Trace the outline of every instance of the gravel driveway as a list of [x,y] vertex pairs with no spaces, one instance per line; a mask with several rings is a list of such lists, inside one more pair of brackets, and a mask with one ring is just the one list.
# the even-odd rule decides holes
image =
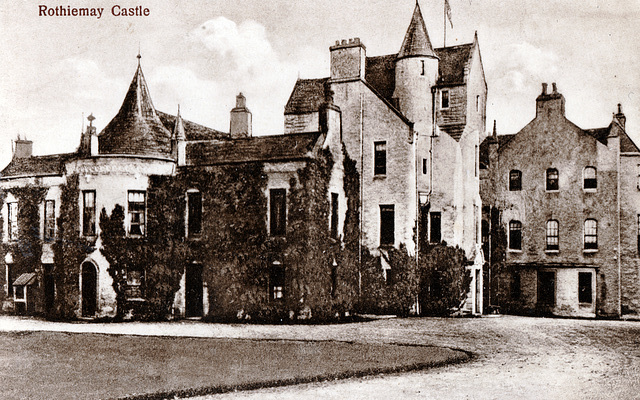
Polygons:
[[[498,318],[454,319],[394,319],[354,325],[317,327],[315,338],[333,338],[342,340],[375,341],[428,344],[465,349],[473,352],[478,356],[469,363],[411,373],[294,386],[205,397],[199,399],[340,399],[344,398],[379,399],[640,399],[640,322],[531,318],[505,316]],[[308,327],[296,327],[287,333],[293,337],[309,337]]]
[[274,325],[225,325],[186,321],[171,323],[84,324],[80,323],[53,323],[5,317],[0,317],[0,330],[43,330],[177,336],[319,340],[340,340],[362,342],[414,343],[457,348],[473,352],[477,356],[469,363],[416,372],[293,386],[204,397],[199,399],[336,399],[349,398],[372,399],[634,399],[640,399],[640,321],[622,321],[555,319],[504,316],[498,317],[443,319],[431,318],[385,319],[361,323],[317,326],[307,325],[282,326]]

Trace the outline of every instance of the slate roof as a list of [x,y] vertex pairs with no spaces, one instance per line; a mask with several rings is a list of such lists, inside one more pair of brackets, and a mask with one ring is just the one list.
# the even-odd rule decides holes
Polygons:
[[325,100],[325,86],[330,78],[320,78],[318,79],[298,79],[287,103],[285,107],[285,115],[290,114],[303,114],[318,111],[320,107]]
[[440,58],[439,67],[439,78],[436,84],[443,85],[465,84],[465,70],[470,57],[471,57],[471,51],[473,47],[473,43],[470,43],[456,46],[440,48],[435,49],[436,55]]
[[368,57],[366,59],[365,73],[366,81],[378,91],[383,97],[389,101],[391,101],[395,88],[395,65],[397,58],[396,54],[382,56]]
[[[182,121],[187,140],[191,141],[200,140],[205,140],[220,139],[226,137],[230,137],[228,133],[223,132],[186,120],[182,118]],[[164,126],[168,131],[173,132],[174,126],[175,126],[176,116],[159,111],[157,111],[157,114]]]
[[418,3],[416,1],[416,6],[409,26],[404,38],[401,48],[398,54],[398,58],[402,58],[420,56],[435,57],[436,55],[431,44],[425,23]]
[[36,277],[37,277],[35,273],[23,273],[13,282],[13,286],[25,286],[34,284],[36,281]]
[[489,165],[489,144],[497,140],[499,147],[506,145],[516,134],[507,134],[505,135],[497,135],[495,139],[491,135],[485,138],[480,145],[479,152],[479,164],[481,169],[486,169]]
[[33,156],[25,158],[13,158],[9,164],[0,172],[0,179],[8,178],[12,178],[24,176],[40,176],[63,175],[65,162],[77,156],[76,153],[68,153],[66,154],[49,155],[39,156]]
[[229,140],[201,142],[187,143],[187,165],[209,165],[263,161],[283,161],[301,159],[311,157],[311,153],[321,134],[320,132],[264,136],[258,136]]
[[640,149],[637,145],[626,133],[621,134],[620,143],[620,151],[624,153],[640,153]]
[[148,87],[139,64],[119,111],[99,135],[99,148],[101,154],[122,154],[167,157],[171,156],[171,131],[165,127],[153,106]]

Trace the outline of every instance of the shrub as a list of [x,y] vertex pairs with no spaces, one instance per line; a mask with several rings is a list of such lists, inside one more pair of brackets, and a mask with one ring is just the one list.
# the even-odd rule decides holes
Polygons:
[[466,267],[466,257],[463,250],[458,247],[448,246],[445,242],[423,246],[420,252],[419,262],[420,290],[420,303],[422,315],[439,316],[446,316],[459,309],[463,305],[469,290],[472,278],[470,272]]

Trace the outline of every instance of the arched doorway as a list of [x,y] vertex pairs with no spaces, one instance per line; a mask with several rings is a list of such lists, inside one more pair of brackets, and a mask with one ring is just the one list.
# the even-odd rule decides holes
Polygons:
[[203,290],[202,267],[200,264],[191,264],[186,266],[186,272],[185,303],[185,317],[201,317],[203,313]]
[[95,316],[97,309],[97,271],[95,265],[90,262],[84,262],[81,267],[81,292],[82,316],[87,317],[91,317]]

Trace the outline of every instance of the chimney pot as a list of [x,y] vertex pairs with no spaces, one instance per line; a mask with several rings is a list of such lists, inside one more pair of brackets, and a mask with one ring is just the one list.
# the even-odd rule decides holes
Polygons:
[[553,82],[552,85],[552,91],[553,93],[557,93],[557,87],[555,82]]
[[547,90],[548,84],[546,83],[542,83],[542,95],[546,95],[547,94]]
[[621,103],[618,103],[617,108],[618,106],[618,114],[622,114],[622,108]]

